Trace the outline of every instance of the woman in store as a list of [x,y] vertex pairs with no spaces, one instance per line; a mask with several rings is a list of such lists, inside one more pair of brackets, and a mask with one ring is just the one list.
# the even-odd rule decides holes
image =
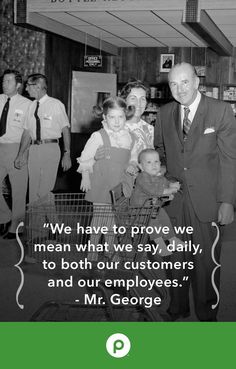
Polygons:
[[[150,89],[144,85],[144,83],[139,80],[133,80],[124,85],[119,96],[124,99],[128,107],[132,106],[135,108],[134,113],[132,117],[126,121],[126,124],[135,137],[137,144],[137,155],[143,150],[147,148],[154,148],[153,141],[154,143],[154,127],[146,122],[141,118],[146,108],[147,102],[147,96]],[[133,170],[133,175],[128,174],[124,175],[122,180],[123,186],[123,191],[126,197],[130,197],[133,187],[136,175],[138,172],[138,164]],[[99,160],[105,157],[104,147],[100,147],[97,151],[95,156],[95,160]]]
[[123,88],[120,95],[126,102],[128,106],[135,106],[135,112],[131,119],[126,122],[128,126],[130,131],[135,135],[138,141],[139,153],[144,149],[149,148],[153,148],[154,132],[154,127],[146,122],[141,118],[146,108],[147,102],[147,97],[149,90],[142,82],[138,80],[133,80],[135,81],[128,82]]

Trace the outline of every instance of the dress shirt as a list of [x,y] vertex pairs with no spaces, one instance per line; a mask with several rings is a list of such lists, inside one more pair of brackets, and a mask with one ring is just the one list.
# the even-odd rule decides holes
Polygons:
[[[6,133],[0,137],[0,143],[20,143],[23,131],[26,127],[26,117],[28,109],[32,101],[24,97],[19,94],[15,94],[17,95],[12,96],[10,100],[9,108],[8,112],[7,119]],[[4,108],[6,101],[7,103],[8,96],[4,94],[0,94],[0,117]]]
[[[46,94],[39,100],[39,104],[38,115],[40,120],[41,126],[41,139],[56,139],[61,137],[61,133],[63,128],[69,126],[69,121],[66,113],[64,104],[59,100],[49,96]],[[37,101],[35,100],[31,103],[27,117],[26,124],[27,128],[30,132],[31,138],[36,141],[36,120],[34,114],[37,105]]]
[[190,111],[188,115],[188,119],[192,122],[194,118],[196,112],[201,99],[201,93],[198,91],[197,90],[197,95],[194,101],[191,105],[187,106],[181,105],[181,124],[183,129],[184,110],[185,107],[188,107]]

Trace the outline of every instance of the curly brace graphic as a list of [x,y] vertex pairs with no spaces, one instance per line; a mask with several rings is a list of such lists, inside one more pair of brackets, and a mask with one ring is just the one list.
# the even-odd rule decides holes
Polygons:
[[24,275],[23,271],[20,266],[24,258],[24,248],[21,242],[19,235],[19,228],[25,225],[24,224],[22,221],[18,226],[16,230],[16,238],[21,250],[21,255],[20,259],[17,264],[14,265],[20,272],[21,279],[20,284],[17,290],[16,295],[16,302],[20,309],[24,309],[24,305],[20,304],[19,301],[19,297],[22,287],[23,289],[24,281]]
[[212,259],[216,266],[215,267],[212,272],[211,279],[212,285],[214,289],[217,296],[217,299],[216,304],[212,305],[212,309],[215,309],[219,303],[220,298],[219,295],[219,291],[215,283],[215,275],[216,271],[220,266],[221,268],[221,264],[217,263],[216,259],[215,258],[215,249],[217,244],[219,240],[220,235],[220,231],[218,225],[214,222],[212,222],[212,226],[216,228],[217,234],[216,232],[216,237],[212,245],[211,254]]

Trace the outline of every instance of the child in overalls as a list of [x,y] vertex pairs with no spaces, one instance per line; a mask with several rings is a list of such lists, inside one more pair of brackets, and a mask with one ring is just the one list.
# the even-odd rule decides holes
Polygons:
[[[159,155],[156,149],[148,148],[141,151],[138,156],[138,164],[141,172],[137,175],[134,188],[130,200],[131,206],[146,206],[146,200],[157,197],[168,196],[170,200],[173,199],[173,194],[180,190],[180,182],[171,182],[164,176],[161,170],[161,165]],[[183,243],[176,235],[169,217],[164,209],[160,207],[156,218],[150,220],[149,225],[150,226],[159,228],[168,227],[169,231],[167,235],[161,231],[157,234],[155,230],[149,239],[156,241],[154,242],[159,245],[159,256],[169,256],[172,252],[168,250],[166,243],[174,245],[183,244]]]
[[[133,163],[137,164],[137,151],[135,143],[135,139],[126,126],[126,120],[127,114],[131,114],[124,100],[118,97],[110,97],[103,102],[103,128],[93,133],[87,142],[81,155],[77,160],[79,164],[78,172],[82,173],[82,179],[80,189],[86,193],[85,199],[93,203],[93,217],[90,227],[106,226],[111,233],[105,236],[106,241],[109,245],[109,253],[113,254],[113,248],[114,236],[112,230],[115,220],[111,205],[111,198],[110,191],[121,182],[124,172],[127,171],[132,174],[134,169]],[[104,145],[105,149],[105,158],[95,161],[95,155],[98,148]],[[101,236],[97,234],[92,234],[89,241],[96,246],[99,242]],[[92,252],[88,254],[88,259],[92,261],[97,261],[98,257],[97,252]]]

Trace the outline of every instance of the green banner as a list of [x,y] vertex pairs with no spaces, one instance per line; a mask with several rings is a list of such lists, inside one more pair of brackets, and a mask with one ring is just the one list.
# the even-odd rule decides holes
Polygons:
[[[166,368],[211,368],[234,367],[235,353],[236,323],[123,323],[0,323],[1,337],[1,368],[104,368],[157,368],[161,365]],[[121,334],[120,338],[115,336],[116,340],[112,341],[114,334]],[[109,349],[107,342],[110,336],[110,354]]]

